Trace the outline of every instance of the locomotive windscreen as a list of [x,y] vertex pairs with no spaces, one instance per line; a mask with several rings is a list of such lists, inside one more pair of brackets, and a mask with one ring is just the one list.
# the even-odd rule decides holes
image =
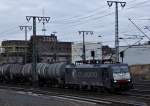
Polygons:
[[128,67],[129,66],[113,66],[112,69],[113,73],[124,73],[129,72]]
[[113,75],[114,80],[122,80],[126,79],[129,80],[131,78],[130,73],[128,67],[128,65],[115,65],[117,66],[113,66],[111,67]]

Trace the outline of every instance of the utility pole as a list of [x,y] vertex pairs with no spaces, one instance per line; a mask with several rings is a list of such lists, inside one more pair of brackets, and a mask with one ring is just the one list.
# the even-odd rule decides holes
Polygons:
[[32,71],[33,79],[33,83],[36,87],[38,79],[37,69],[36,71],[37,59],[37,51],[38,53],[37,49],[36,45],[37,47],[36,36],[36,20],[37,18],[40,23],[43,19],[44,20],[48,23],[50,21],[50,17],[46,17],[36,16],[26,16],[26,20],[29,22],[31,19],[32,17],[33,21],[33,30],[32,45],[33,46],[32,49],[33,49],[32,52]]
[[82,51],[83,49],[82,60],[85,61],[86,59],[85,46],[85,34],[88,35],[88,34],[93,35],[93,31],[78,31],[80,36],[81,33],[83,37],[83,47]]
[[119,40],[118,37],[119,39],[118,35],[119,37],[118,24],[118,4],[120,4],[122,8],[125,7],[126,3],[127,2],[113,1],[107,1],[108,6],[111,7],[114,2],[115,4],[115,56],[116,54],[115,58],[115,62],[118,63],[119,63]]
[[[30,31],[32,28],[32,26],[19,26],[21,31],[23,31],[24,29],[25,33],[25,43],[27,47],[27,31]],[[25,55],[24,60],[24,64],[26,64],[27,60],[27,48],[25,48],[25,53],[24,57]]]

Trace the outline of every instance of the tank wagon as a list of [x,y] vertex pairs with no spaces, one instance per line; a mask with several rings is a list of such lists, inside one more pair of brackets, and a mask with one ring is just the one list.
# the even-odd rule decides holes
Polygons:
[[17,80],[21,78],[21,73],[23,65],[17,64],[4,64],[6,65],[1,65],[0,68],[0,79],[1,81],[5,81],[9,82],[13,80]]
[[[40,86],[45,85],[58,87],[79,88],[89,89],[98,88],[109,89],[120,88],[118,89],[125,88],[131,88],[132,86],[132,78],[127,64],[82,64],[78,65],[72,64],[68,64],[61,62],[63,63],[46,64],[48,63],[38,63],[36,69],[37,67],[38,81]],[[32,82],[32,64],[27,64],[23,65],[19,64],[3,64],[5,65],[0,65],[0,82],[11,81]]]
[[65,68],[67,64],[65,63],[61,63],[49,64],[43,63],[45,64],[41,63],[38,63],[37,66],[37,70],[39,78],[39,81],[40,85],[44,84],[46,83],[50,85],[48,86],[60,86],[64,85],[64,84]]

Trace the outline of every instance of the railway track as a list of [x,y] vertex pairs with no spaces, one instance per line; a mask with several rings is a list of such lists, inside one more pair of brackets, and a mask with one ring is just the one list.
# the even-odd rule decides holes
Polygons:
[[[123,95],[132,96],[136,98],[141,98],[141,99],[144,99],[145,101],[150,101],[150,91],[141,91],[141,90],[136,90],[135,88],[134,90],[131,91],[128,91],[128,92],[120,92],[119,94]],[[148,92],[148,93],[145,93]],[[149,94],[148,94],[149,93]]]
[[135,89],[144,90],[150,90],[150,83],[134,83],[134,87]]
[[121,92],[117,93],[120,95],[127,96],[129,99],[129,97],[134,98],[136,98],[138,101],[138,99],[143,101],[144,102],[148,104],[148,106],[150,105],[150,90],[144,90],[135,89],[125,92]]
[[[28,93],[32,94],[41,95],[41,94],[44,95],[48,95],[52,97],[58,98],[66,100],[80,101],[84,101],[86,102],[98,104],[100,106],[148,106],[147,104],[143,102],[139,102],[127,100],[119,100],[112,96],[116,96],[114,95],[110,96],[109,94],[109,97],[104,94],[105,95],[98,94],[97,96],[97,93],[89,92],[91,93],[84,92],[80,91],[82,92],[74,93],[74,91],[68,90],[57,91],[60,89],[55,90],[57,89],[50,89],[52,90],[45,89],[41,89],[28,87],[24,87],[8,86],[3,86],[5,85],[1,86],[0,87],[2,89],[14,90],[16,91]],[[118,96],[117,98],[119,98]]]
[[150,80],[135,80],[132,82],[136,83],[149,84],[150,82]]
[[137,93],[145,95],[149,95],[150,97],[150,89],[148,90],[141,90],[137,89],[134,89],[130,90],[130,92],[135,93]]

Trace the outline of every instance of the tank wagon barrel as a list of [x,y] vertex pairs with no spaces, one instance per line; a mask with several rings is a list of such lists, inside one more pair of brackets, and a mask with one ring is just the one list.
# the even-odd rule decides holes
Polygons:
[[12,78],[15,77],[21,76],[21,72],[23,65],[17,64],[3,64],[5,65],[1,65],[0,68],[0,73],[1,79],[3,76],[3,79],[8,80],[14,79]]
[[3,76],[4,70],[3,72],[3,67],[4,66],[0,65],[0,76]]
[[2,66],[2,73],[3,71],[2,75],[5,80],[8,80],[10,76],[10,69],[9,71],[10,67],[10,64],[6,64]]
[[32,77],[32,64],[25,64],[22,69],[21,74],[23,77]]
[[48,73],[47,71],[48,77],[53,78],[64,78],[65,71],[66,63],[55,63],[57,64],[52,64],[48,65]]
[[39,82],[42,83],[40,82],[47,83],[48,81],[49,85],[61,85],[64,80],[63,80],[65,76],[65,68],[67,64],[65,63],[58,63],[50,64],[42,63],[38,63],[37,66],[37,70],[39,78]]
[[37,72],[39,77],[43,78],[47,78],[47,73],[48,69],[47,71],[48,67],[48,64],[44,63],[38,63],[37,66]]
[[9,65],[0,65],[0,77],[2,81],[6,76],[5,77],[6,71]]
[[17,64],[10,64],[9,69],[10,67],[10,75],[15,76],[13,77],[21,76],[21,70],[22,72],[23,65]]

